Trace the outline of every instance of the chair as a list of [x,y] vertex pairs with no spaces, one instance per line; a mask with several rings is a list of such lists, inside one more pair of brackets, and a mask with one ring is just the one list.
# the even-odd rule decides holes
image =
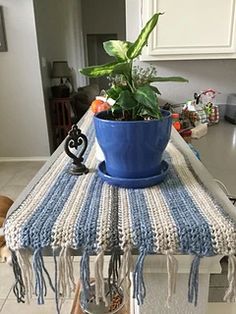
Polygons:
[[73,122],[72,120],[73,116],[73,114],[71,106],[71,99],[69,98],[55,98],[51,100],[51,109],[50,107],[51,114],[51,118],[53,137],[53,145],[55,149],[59,146],[62,141],[64,140],[72,126]]

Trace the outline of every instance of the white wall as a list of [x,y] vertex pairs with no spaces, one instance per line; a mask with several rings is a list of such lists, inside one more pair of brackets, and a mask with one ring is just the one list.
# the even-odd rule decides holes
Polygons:
[[43,96],[40,72],[33,6],[33,0],[0,0],[0,5],[3,5],[5,19],[6,33],[8,45],[8,52],[1,52],[0,55],[0,149],[0,157],[14,157],[49,156],[49,147]]
[[[158,85],[162,94],[161,98],[163,102],[180,103],[193,98],[193,93],[209,88],[213,88],[222,93],[216,99],[217,104],[225,104],[228,94],[236,91],[236,60],[191,60],[187,61],[163,61],[148,63],[150,62],[140,63],[145,67],[151,64],[157,67],[159,76],[183,76],[189,80],[189,84],[177,83],[161,83]],[[139,32],[140,16],[141,10],[138,5],[139,1],[135,0],[126,0],[126,26],[127,40],[134,41]],[[170,27],[174,27],[172,24]]]

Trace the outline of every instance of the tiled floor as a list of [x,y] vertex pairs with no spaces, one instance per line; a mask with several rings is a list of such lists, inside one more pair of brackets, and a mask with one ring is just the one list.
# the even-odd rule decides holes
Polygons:
[[[199,149],[201,154],[201,158],[203,162],[213,175],[224,182],[227,186],[231,193],[236,195],[236,182],[234,179],[236,176],[236,169],[235,165],[236,155],[236,127],[225,123],[220,123],[220,125],[209,128],[208,136],[194,142],[195,147]],[[1,314],[10,314],[14,313],[23,314],[43,314],[55,313],[55,302],[50,291],[47,297],[46,305],[40,306],[36,305],[36,302],[32,302],[31,305],[17,304],[12,290],[12,285],[13,279],[12,274],[12,270],[7,264],[0,264],[0,310]],[[15,200],[19,194],[33,177],[43,164],[42,162],[2,162],[0,165],[0,194],[6,195]],[[209,302],[222,302],[222,295],[225,290],[226,280],[226,265],[224,262],[223,267],[223,275],[211,275],[211,285],[209,297]],[[235,305],[219,303],[209,303],[208,314],[219,314],[224,313],[231,314],[236,313]],[[70,313],[72,299],[68,299],[62,306],[62,314],[66,314]],[[50,273],[53,273],[53,264],[52,259],[48,258],[45,263]],[[74,265],[75,266],[76,278],[78,278],[79,266],[79,261],[77,260]]]
[[0,194],[5,195],[15,200],[20,193],[35,175],[45,162],[36,161],[38,162],[0,162]]

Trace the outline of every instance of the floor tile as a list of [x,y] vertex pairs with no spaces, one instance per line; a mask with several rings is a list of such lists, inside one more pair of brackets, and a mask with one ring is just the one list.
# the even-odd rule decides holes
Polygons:
[[227,287],[228,283],[227,276],[227,274],[211,274],[210,277],[210,287]]
[[209,293],[208,302],[224,302],[223,299],[225,294],[226,288],[227,287],[213,287],[209,289]]
[[0,194],[5,195],[15,200],[36,174],[42,166],[43,166],[44,162],[40,162],[36,161],[37,162],[0,162]]
[[2,174],[0,170],[0,189],[1,189],[8,184],[8,183],[14,176],[14,174],[10,174],[6,172],[2,172]]
[[25,186],[26,185],[8,185],[4,186],[0,191],[0,194],[6,196],[7,196],[13,200],[13,201],[16,200],[20,193],[24,190]]
[[236,304],[234,303],[229,304],[223,303],[208,303],[208,307],[207,314],[235,314],[236,312]]
[[69,314],[72,308],[73,300],[66,300],[63,304],[61,308],[61,314]]
[[0,299],[5,299],[8,295],[11,289],[14,282],[12,268],[8,265],[4,263],[0,263]]
[[1,310],[5,302],[5,299],[0,299],[0,313],[1,311]]
[[39,305],[34,302],[29,303],[31,304],[18,304],[17,301],[13,300],[7,300],[2,309],[1,314],[11,314],[15,313],[20,314],[49,314],[56,313],[56,308],[55,301],[53,300],[47,300],[45,304],[43,305]]
[[22,185],[26,186],[32,179],[35,175],[37,171],[36,170],[26,169],[27,170],[22,170],[15,174],[9,181],[7,185]]

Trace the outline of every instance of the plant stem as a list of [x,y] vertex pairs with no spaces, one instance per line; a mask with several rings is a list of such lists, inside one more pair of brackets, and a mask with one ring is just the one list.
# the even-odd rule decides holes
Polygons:
[[132,111],[132,120],[135,120],[136,118],[135,108],[133,108]]
[[134,89],[130,82],[129,81],[129,80],[126,76],[127,82],[127,83],[132,93],[134,93]]
[[125,74],[125,76],[127,84],[129,87],[132,93],[136,92],[135,91],[135,87],[133,83],[132,72],[132,67],[133,65],[132,60],[129,64],[129,69],[128,73]]

